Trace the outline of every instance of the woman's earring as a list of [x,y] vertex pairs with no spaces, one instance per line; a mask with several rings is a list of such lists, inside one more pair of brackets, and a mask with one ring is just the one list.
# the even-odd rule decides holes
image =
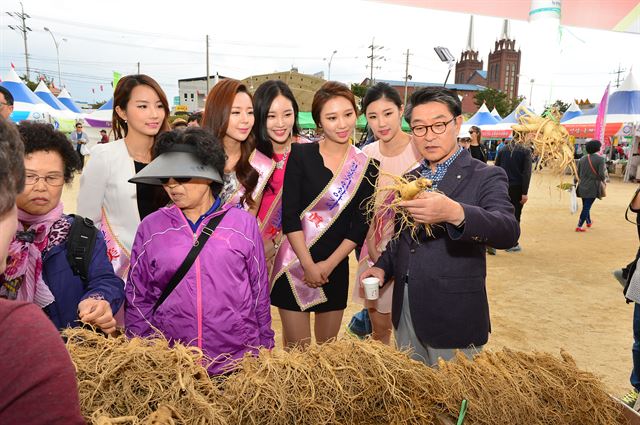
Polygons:
[[129,122],[125,119],[124,122],[126,124]]

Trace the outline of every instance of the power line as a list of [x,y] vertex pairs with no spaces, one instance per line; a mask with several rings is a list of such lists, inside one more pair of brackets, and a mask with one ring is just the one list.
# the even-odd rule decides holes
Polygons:
[[412,54],[411,54],[409,49],[407,49],[406,54],[405,52],[406,58],[405,74],[404,81],[404,105],[406,106],[407,102],[408,88],[408,80],[412,79],[412,76],[408,74],[409,66],[409,59]]
[[624,72],[626,72],[626,69],[621,69],[621,65],[619,64],[618,70],[616,71],[611,72],[610,74],[617,74],[616,77],[616,83],[615,87],[618,88],[620,85],[620,75]]
[[381,69],[381,66],[374,66],[374,62],[378,60],[385,60],[384,56],[376,55],[375,52],[383,48],[384,46],[375,45],[374,38],[372,38],[372,42],[370,46],[368,46],[371,52],[367,57],[370,61],[370,65],[365,66],[370,68],[370,78],[369,85],[372,86],[373,84],[373,72],[374,68],[377,69]]
[[17,32],[21,32],[23,37],[24,45],[24,51],[26,67],[26,74],[29,78],[29,59],[27,37],[28,32],[33,31],[26,24],[26,19],[31,17],[24,12],[24,8],[22,2],[20,2],[21,8],[21,12],[6,12],[8,15],[13,17],[19,21],[22,25],[8,25],[9,28]]

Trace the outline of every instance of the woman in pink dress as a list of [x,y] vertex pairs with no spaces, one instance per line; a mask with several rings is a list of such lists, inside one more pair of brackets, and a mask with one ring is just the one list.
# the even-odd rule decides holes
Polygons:
[[[364,153],[380,162],[380,170],[396,176],[401,176],[418,165],[421,157],[414,145],[411,136],[401,130],[402,117],[404,110],[402,101],[397,91],[386,83],[379,83],[368,89],[363,100],[363,110],[369,126],[373,132],[376,142],[369,144],[363,148]],[[364,305],[368,310],[373,332],[373,338],[389,345],[392,326],[391,319],[391,309],[393,289],[393,283],[380,288],[379,300],[364,300],[361,285],[354,285],[353,300]],[[394,229],[393,216],[376,216],[369,231],[359,259],[358,276],[378,259],[389,240],[393,239]],[[384,176],[381,172],[377,184],[382,187],[392,184],[390,178]],[[377,202],[385,202],[385,199],[378,199]],[[360,282],[360,277],[355,281]]]

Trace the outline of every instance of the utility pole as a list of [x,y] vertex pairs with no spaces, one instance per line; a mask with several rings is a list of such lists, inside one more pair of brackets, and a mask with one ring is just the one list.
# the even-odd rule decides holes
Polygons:
[[379,56],[375,54],[375,51],[383,48],[385,46],[379,46],[375,45],[373,37],[372,44],[367,47],[371,50],[371,54],[366,58],[370,59],[370,65],[366,66],[370,68],[370,77],[369,86],[373,86],[373,72],[374,68],[377,69],[382,69],[378,66],[374,66],[374,61],[379,60],[385,60],[384,56]]
[[137,74],[140,74],[140,62],[137,62]]
[[405,54],[406,56],[405,75],[405,79],[404,77],[405,82],[404,87],[404,105],[406,106],[407,102],[408,90],[408,80],[412,79],[412,76],[408,74],[409,64],[409,57],[413,54],[411,54],[409,49],[408,48]]
[[24,45],[26,68],[26,75],[29,80],[30,76],[29,59],[27,40],[27,32],[32,31],[26,24],[26,19],[31,17],[24,12],[24,8],[22,2],[20,2],[21,8],[21,12],[5,12],[10,16],[14,17],[19,21],[21,21],[21,25],[8,25],[9,28],[17,32],[21,32],[23,37]]
[[205,98],[207,97],[210,89],[210,79],[209,58],[209,37],[210,36],[206,35],[206,91]]
[[617,74],[616,77],[616,83],[615,87],[618,88],[620,85],[620,75],[625,72],[626,72],[626,69],[621,69],[621,65],[619,64],[618,70],[611,73],[612,74]]

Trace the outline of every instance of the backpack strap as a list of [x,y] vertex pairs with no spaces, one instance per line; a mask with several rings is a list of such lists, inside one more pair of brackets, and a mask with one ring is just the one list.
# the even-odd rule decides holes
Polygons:
[[71,214],[73,221],[68,235],[66,248],[67,252],[67,259],[74,275],[78,275],[82,280],[85,287],[88,285],[89,268],[91,263],[93,251],[94,250],[98,231],[91,219]]
[[213,233],[220,222],[226,213],[226,210],[224,212],[212,218],[203,228],[200,235],[192,247],[184,260],[165,287],[152,309],[152,313],[153,315],[160,306],[179,284],[195,261],[197,257],[209,238]]

